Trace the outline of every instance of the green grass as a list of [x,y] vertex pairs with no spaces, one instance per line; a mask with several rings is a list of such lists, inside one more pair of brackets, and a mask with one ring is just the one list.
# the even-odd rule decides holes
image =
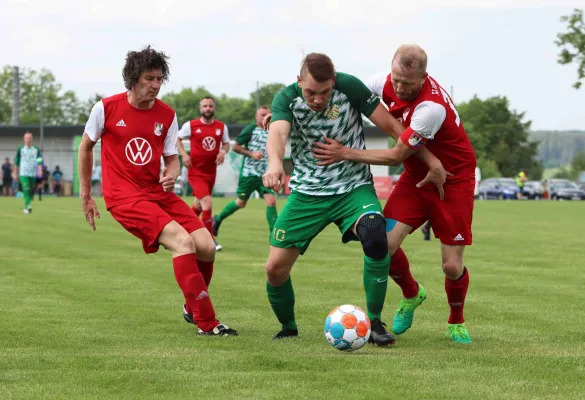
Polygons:
[[[335,225],[323,232],[293,269],[300,339],[277,342],[269,340],[280,329],[266,298],[264,268],[268,248],[264,206],[257,200],[224,222],[219,239],[225,249],[217,255],[211,293],[219,318],[240,331],[237,338],[201,338],[181,317],[182,296],[174,280],[169,252],[163,250],[148,256],[142,253],[140,241],[125,231],[111,218],[100,201],[102,216],[95,233],[89,229],[80,210],[80,200],[70,198],[35,200],[33,215],[22,215],[22,200],[0,198],[0,398],[199,399],[395,398],[424,399],[555,399],[582,398],[585,375],[585,310],[583,245],[585,236],[585,202],[477,202],[474,220],[474,245],[467,250],[466,259],[471,281],[466,306],[467,325],[474,342],[470,345],[454,345],[444,338],[448,308],[444,292],[438,241],[424,242],[419,231],[406,240],[405,246],[415,277],[423,283],[430,297],[416,313],[413,328],[400,338],[392,349],[367,346],[354,353],[343,353],[329,346],[322,332],[325,315],[335,306],[349,302],[364,307],[361,248],[358,243],[342,245]],[[389,323],[401,295],[397,287],[390,282],[384,317]],[[215,199],[216,211],[231,199]]]

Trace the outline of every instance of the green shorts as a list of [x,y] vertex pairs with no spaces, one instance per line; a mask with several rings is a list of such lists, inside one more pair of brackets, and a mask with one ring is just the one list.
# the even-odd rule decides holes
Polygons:
[[36,177],[20,176],[19,175],[19,179],[23,192],[29,191],[33,191],[36,187],[37,183]]
[[297,192],[292,192],[276,221],[271,236],[270,245],[281,248],[297,247],[303,255],[312,240],[326,227],[332,222],[336,224],[342,234],[342,242],[346,243],[352,240],[359,240],[351,229],[360,216],[374,212],[382,214],[382,208],[373,186],[368,184],[359,187],[350,192],[338,195],[322,196],[316,196],[304,194]]
[[261,198],[266,194],[274,194],[274,192],[264,186],[262,181],[262,177],[256,176],[250,176],[248,177],[240,176],[236,193],[238,198],[244,201],[248,200],[253,192],[257,191]]

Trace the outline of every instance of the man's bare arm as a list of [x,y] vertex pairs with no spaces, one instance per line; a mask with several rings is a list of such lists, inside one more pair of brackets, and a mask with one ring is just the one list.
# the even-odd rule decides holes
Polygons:
[[90,139],[88,135],[84,132],[78,151],[78,169],[80,184],[80,195],[83,199],[91,196],[91,179],[93,164],[93,150],[95,143]]
[[179,153],[182,157],[184,159],[189,157],[185,149],[181,138],[177,138],[177,148]]
[[176,180],[180,174],[180,165],[178,157],[178,155],[174,154],[176,155],[164,156],[163,155],[164,167],[165,165],[167,175],[168,175],[172,176],[174,180]]
[[269,131],[266,148],[269,164],[274,164],[282,165],[284,157],[286,141],[287,141],[290,134],[291,125],[288,121],[282,120],[270,123]]
[[[375,111],[369,118],[377,127],[384,131],[390,136],[396,140],[396,146],[388,151],[386,155],[389,162],[375,165],[398,165],[413,154],[427,165],[429,169],[438,168],[442,168],[442,163],[427,148],[423,147],[417,151],[411,149],[400,140],[400,136],[405,129],[403,125],[386,110],[383,105],[379,104]],[[379,154],[377,160],[383,155]],[[377,150],[367,150],[370,151],[379,151]]]
[[236,143],[232,146],[232,150],[237,153],[243,155],[243,156],[252,158],[253,156],[253,152],[250,151],[245,148],[239,144],[237,143]]

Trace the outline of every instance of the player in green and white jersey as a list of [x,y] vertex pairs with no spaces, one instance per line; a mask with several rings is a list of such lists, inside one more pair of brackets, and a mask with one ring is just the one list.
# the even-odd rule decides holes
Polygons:
[[219,227],[224,220],[238,210],[245,207],[251,194],[255,191],[266,201],[266,217],[269,228],[269,234],[271,233],[277,217],[276,201],[274,192],[263,185],[262,178],[267,168],[266,145],[268,132],[262,128],[262,124],[265,117],[270,113],[270,109],[266,106],[262,106],[257,109],[255,116],[256,122],[245,127],[235,140],[236,142],[232,148],[234,152],[241,154],[245,157],[241,167],[236,194],[237,192],[237,199],[227,204],[219,214],[213,217],[213,232],[214,236],[218,236]]
[[32,212],[31,201],[36,185],[37,168],[42,168],[42,160],[41,151],[37,146],[33,145],[33,134],[27,131],[24,136],[24,145],[18,148],[15,159],[14,179],[20,182],[24,196],[24,200],[25,204],[24,213],[29,214]]
[[[294,313],[295,298],[289,273],[298,256],[304,254],[313,238],[332,222],[338,226],[344,243],[354,240],[360,240],[364,253],[363,283],[365,288],[367,312],[371,322],[372,332],[370,340],[380,346],[394,344],[395,338],[382,326],[381,315],[386,294],[390,261],[386,231],[386,222],[374,188],[369,165],[346,161],[320,167],[311,152],[315,143],[330,137],[348,147],[365,149],[362,119],[362,113],[387,134],[398,137],[403,130],[402,124],[392,117],[377,97],[356,77],[336,71],[330,58],[323,54],[311,53],[304,59],[297,82],[285,88],[275,96],[272,105],[272,115],[267,144],[268,168],[263,180],[266,187],[279,191],[286,179],[282,164],[286,140],[290,137],[293,172],[290,181],[291,194],[275,224],[270,243],[270,251],[266,265],[268,297],[273,310],[282,326],[282,330],[273,339],[278,339],[299,336]],[[443,180],[447,175],[439,160],[427,151],[420,156],[434,173],[427,176],[427,181],[433,182],[440,175]]]

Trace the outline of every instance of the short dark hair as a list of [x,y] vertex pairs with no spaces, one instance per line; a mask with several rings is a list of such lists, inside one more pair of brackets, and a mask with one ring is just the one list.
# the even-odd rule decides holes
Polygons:
[[216,102],[216,100],[211,96],[203,96],[205,97],[201,98],[200,102],[201,104],[201,101],[208,99],[212,100],[215,104]]
[[149,45],[140,51],[130,51],[127,53],[125,65],[122,73],[125,87],[129,90],[139,81],[141,75],[148,70],[156,69],[160,69],[162,73],[163,82],[167,81],[170,74],[168,61],[169,57],[162,52],[158,52]]
[[330,57],[322,53],[309,53],[303,60],[301,66],[301,79],[305,76],[307,72],[318,82],[324,82],[331,79],[334,79],[336,75],[335,67]]

